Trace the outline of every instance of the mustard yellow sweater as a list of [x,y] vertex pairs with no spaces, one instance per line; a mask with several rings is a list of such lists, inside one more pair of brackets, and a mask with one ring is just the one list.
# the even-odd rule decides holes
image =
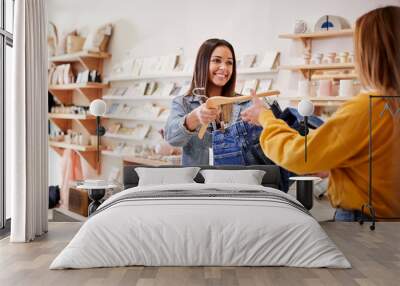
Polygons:
[[[263,131],[260,137],[260,143],[265,154],[276,163],[293,172],[300,174],[328,171],[330,176],[328,193],[332,206],[347,209],[359,209],[368,201],[368,172],[369,98],[368,94],[360,94],[339,108],[335,114],[320,127],[315,130],[311,130],[308,136],[308,155],[307,162],[304,161],[304,138],[296,131],[287,126],[285,122],[274,117],[271,111],[265,111],[260,114],[259,121],[263,127]],[[373,99],[373,130],[372,134],[373,150],[373,162],[372,183],[373,187],[372,200],[378,217],[400,217],[400,112],[394,115],[389,113],[386,99]],[[396,112],[392,108],[392,113]]]

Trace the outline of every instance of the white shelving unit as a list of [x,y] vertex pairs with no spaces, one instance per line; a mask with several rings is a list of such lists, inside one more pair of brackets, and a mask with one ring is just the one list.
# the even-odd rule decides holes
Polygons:
[[120,96],[107,95],[103,96],[103,99],[110,100],[120,100],[139,101],[146,101],[150,100],[159,101],[172,101],[174,97],[172,96],[164,95],[166,96],[155,96],[151,95],[135,96]]
[[[295,72],[300,72],[303,74],[304,78],[310,81],[317,80],[330,79],[336,81],[343,79],[357,79],[358,75],[355,71],[355,64],[352,62],[345,62],[347,63],[314,64],[292,65],[285,65],[280,67],[281,70],[287,70]],[[302,41],[305,50],[311,53],[313,40],[319,40],[323,39],[330,40],[337,38],[352,37],[355,32],[351,29],[343,29],[345,30],[333,31],[328,31],[299,34],[282,34],[278,37],[284,39],[298,40]],[[328,96],[330,97],[308,97],[307,99],[313,101],[314,105],[322,107],[327,106],[338,106],[352,97]],[[280,99],[292,101],[294,102],[299,101],[303,98],[292,96],[290,97],[280,96]]]
[[107,115],[106,115],[102,117],[104,118],[113,119],[126,120],[130,120],[144,122],[162,123],[165,123],[166,121],[166,119],[156,118],[140,118],[128,116]]
[[122,154],[118,153],[108,150],[105,150],[101,151],[102,155],[103,155],[119,158],[123,158],[121,157],[126,156],[126,154]]
[[298,96],[280,96],[279,99],[288,100],[292,100],[299,101],[302,99],[308,99],[312,101],[346,101],[352,98],[352,97],[331,96],[319,97],[306,97],[306,98]]
[[[89,102],[102,97],[103,90],[109,87],[107,83],[88,82],[86,83],[77,83],[49,85],[48,90],[59,102],[65,106],[75,105],[83,100]],[[96,70],[102,73],[104,60],[109,59],[112,54],[105,52],[90,52],[82,51],[77,53],[61,55],[49,58],[49,62],[56,65],[66,64],[70,64],[72,70],[75,75],[84,70]],[[71,114],[49,113],[48,118],[59,130],[65,133],[69,130],[78,131],[79,125],[88,136],[96,134],[96,124],[94,116],[81,114]],[[80,153],[81,157],[94,169],[100,174],[101,166],[96,157],[96,147],[50,141],[48,145],[62,157],[65,149],[70,149]],[[82,104],[88,105],[86,102]]]
[[118,134],[107,133],[102,137],[107,138],[120,140],[124,140],[131,141],[139,143],[139,142],[143,142],[143,140],[140,140],[133,137],[134,136]]
[[83,51],[71,54],[67,54],[51,57],[49,60],[52,62],[58,63],[62,63],[79,62],[84,61],[87,59],[106,59],[111,57],[111,54],[104,52],[90,52]]
[[190,79],[192,75],[192,73],[179,72],[172,72],[168,73],[163,73],[145,74],[138,76],[133,75],[125,74],[110,76],[109,76],[105,78],[105,82],[118,81],[142,81],[149,80],[172,79]]
[[307,99],[313,102],[314,105],[322,107],[327,106],[337,106],[351,99],[352,97],[331,96],[327,97],[309,97],[289,96],[280,96],[279,99],[283,100],[287,100],[293,102],[297,102],[303,99]]
[[[193,72],[172,71],[170,72],[157,72],[138,75],[126,74],[115,74],[105,77],[104,81],[113,88],[125,87],[129,85],[136,85],[141,82],[156,82],[159,89],[165,83],[173,83],[180,86],[180,83],[186,86],[193,76]],[[174,97],[162,93],[150,95],[132,95],[128,96],[112,95],[111,92],[102,97],[110,103],[117,102],[124,104],[140,106],[151,102],[165,107],[169,106]],[[161,128],[166,122],[167,118],[152,118],[144,117],[140,118],[134,114],[130,116],[119,113],[107,114],[103,117],[112,120],[127,121],[126,125],[130,124],[141,123],[150,124],[155,129]],[[271,79],[275,77],[279,70],[262,67],[254,67],[256,68],[237,69],[237,78],[245,80],[250,79]],[[126,157],[126,154],[117,153],[109,150],[103,150],[102,154],[129,162],[156,165],[168,163],[162,161],[143,158],[139,158],[132,156]],[[115,134],[108,133],[104,137],[110,140],[114,140],[121,143],[126,141],[127,145],[142,143],[143,144],[148,143],[152,145],[158,142],[156,136],[151,139],[147,138],[141,141],[136,139],[129,135]],[[121,125],[125,126],[124,121]]]
[[[174,79],[189,80],[192,78],[193,74],[192,72],[188,73],[189,72],[181,72],[171,71],[173,72],[165,73],[143,74],[144,75],[137,76],[126,74],[117,75],[105,77],[105,81],[106,83],[114,81],[143,81],[150,80],[148,81],[155,80],[170,80]],[[241,69],[237,71],[238,77],[242,76],[251,75],[275,75],[279,70],[273,70],[261,67],[257,67],[255,68],[251,68]]]
[[240,78],[240,76],[251,75],[275,75],[277,74],[279,70],[277,69],[269,69],[262,67],[256,67],[252,68],[238,69],[237,74]]
[[105,150],[101,152],[104,155],[113,157],[118,158],[122,160],[127,162],[131,162],[136,164],[154,166],[171,165],[168,162],[154,159],[142,158],[143,157],[134,156],[129,154],[117,153],[112,151],[106,150]]

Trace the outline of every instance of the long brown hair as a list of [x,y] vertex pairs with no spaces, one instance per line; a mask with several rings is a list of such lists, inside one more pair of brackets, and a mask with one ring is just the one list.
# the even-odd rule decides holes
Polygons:
[[392,6],[380,8],[371,11],[358,18],[356,22],[354,38],[354,47],[356,68],[363,86],[373,88],[378,90],[386,95],[400,95],[400,7]]
[[[207,39],[201,46],[197,54],[191,86],[188,92],[190,96],[195,88],[205,88],[206,94],[207,96],[208,92],[208,88],[209,70],[210,59],[213,52],[216,48],[220,46],[224,46],[228,48],[231,52],[233,61],[233,67],[231,76],[229,80],[222,89],[221,96],[231,97],[235,95],[236,71],[236,60],[234,51],[233,47],[230,43],[225,40],[221,39]],[[231,116],[232,108],[232,104],[222,106],[222,118],[225,122],[229,122]]]

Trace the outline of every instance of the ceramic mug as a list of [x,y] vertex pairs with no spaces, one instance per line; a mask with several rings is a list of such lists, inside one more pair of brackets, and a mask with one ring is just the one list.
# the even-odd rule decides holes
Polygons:
[[319,83],[318,92],[317,96],[320,97],[332,96],[333,94],[333,85],[332,80],[326,79],[328,80],[320,80]]
[[328,63],[331,64],[335,63],[336,56],[336,52],[331,52],[327,54]]
[[343,79],[345,80],[340,80],[339,89],[339,96],[346,97],[350,97],[354,95],[354,84],[353,80],[349,79]]
[[347,63],[348,61],[349,53],[347,52],[342,52],[339,54],[340,62],[341,63]]
[[299,97],[309,97],[310,95],[311,90],[310,81],[306,80],[299,80],[298,85],[298,89],[297,93]]
[[313,56],[313,61],[312,59],[313,64],[322,64],[323,58],[324,57],[323,53],[318,53]]

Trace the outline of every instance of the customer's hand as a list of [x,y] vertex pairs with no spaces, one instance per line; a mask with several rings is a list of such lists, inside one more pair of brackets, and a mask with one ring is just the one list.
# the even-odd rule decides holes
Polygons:
[[204,125],[216,120],[217,119],[219,118],[221,110],[219,109],[221,108],[208,108],[204,102],[203,104],[196,108],[193,112],[197,118],[200,124]]
[[243,121],[248,122],[255,125],[261,125],[258,120],[259,116],[262,111],[267,110],[267,109],[262,100],[261,99],[256,97],[256,94],[254,90],[251,90],[251,94],[253,97],[252,101],[253,105],[245,110],[241,112],[241,117]]

